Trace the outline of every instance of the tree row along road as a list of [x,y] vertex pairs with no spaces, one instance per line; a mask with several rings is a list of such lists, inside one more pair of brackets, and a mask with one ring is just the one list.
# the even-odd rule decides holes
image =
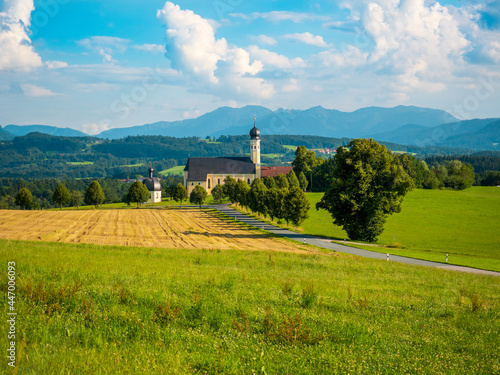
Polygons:
[[[226,205],[216,205],[210,206],[226,215],[244,223],[267,231],[296,241],[303,242],[319,247],[335,251],[368,258],[383,260],[387,260],[387,254],[365,250],[334,243],[331,240],[302,234],[271,225],[250,217]],[[500,277],[500,272],[489,271],[467,267],[410,258],[394,255],[390,255],[388,260],[401,263],[438,268],[447,270],[489,275]]]

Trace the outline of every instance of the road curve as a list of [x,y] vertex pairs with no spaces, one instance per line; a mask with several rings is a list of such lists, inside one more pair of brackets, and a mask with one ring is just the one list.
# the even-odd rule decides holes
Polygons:
[[[218,210],[224,214],[247,224],[267,231],[296,241],[303,242],[330,250],[373,259],[387,260],[387,254],[365,250],[334,243],[330,240],[326,239],[298,233],[268,224],[243,214],[232,208],[226,203],[221,205],[212,205],[208,207]],[[400,263],[432,267],[453,271],[457,271],[470,273],[490,275],[500,277],[500,272],[496,272],[461,266],[410,258],[394,255],[390,255],[388,260]]]

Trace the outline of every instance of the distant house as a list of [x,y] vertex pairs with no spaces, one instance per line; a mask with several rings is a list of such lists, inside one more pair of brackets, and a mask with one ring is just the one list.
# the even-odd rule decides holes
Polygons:
[[245,157],[233,158],[229,157],[207,158],[189,158],[188,162],[184,170],[184,185],[190,194],[196,185],[201,185],[210,195],[214,186],[223,184],[226,177],[230,176],[237,180],[242,180],[250,184],[256,179],[261,178],[260,133],[254,118],[254,126],[250,132],[250,157]]
[[150,199],[145,203],[154,203],[161,202],[162,198],[162,191],[160,182],[155,178],[153,178],[153,169],[152,166],[149,170],[149,177],[142,180],[142,183],[146,186],[150,193]]

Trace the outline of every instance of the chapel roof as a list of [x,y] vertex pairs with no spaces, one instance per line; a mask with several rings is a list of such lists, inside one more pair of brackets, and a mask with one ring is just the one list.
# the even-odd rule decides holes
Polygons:
[[149,177],[142,180],[142,182],[150,192],[154,192],[161,191],[161,184],[157,179],[153,178],[153,171],[154,171],[152,167],[150,167],[148,171],[149,173]]

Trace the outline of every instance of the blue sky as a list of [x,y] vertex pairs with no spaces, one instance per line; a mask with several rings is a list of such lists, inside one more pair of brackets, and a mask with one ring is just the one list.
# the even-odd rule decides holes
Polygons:
[[368,106],[412,105],[442,109],[461,119],[500,117],[500,1],[359,0],[290,2],[277,0],[256,1],[240,0],[186,1],[126,0],[0,0],[0,125],[17,124],[45,124],[78,129],[93,134],[111,128],[196,117],[222,106],[240,107],[249,104],[263,105],[269,108],[305,109],[318,105],[328,108],[349,111]]

